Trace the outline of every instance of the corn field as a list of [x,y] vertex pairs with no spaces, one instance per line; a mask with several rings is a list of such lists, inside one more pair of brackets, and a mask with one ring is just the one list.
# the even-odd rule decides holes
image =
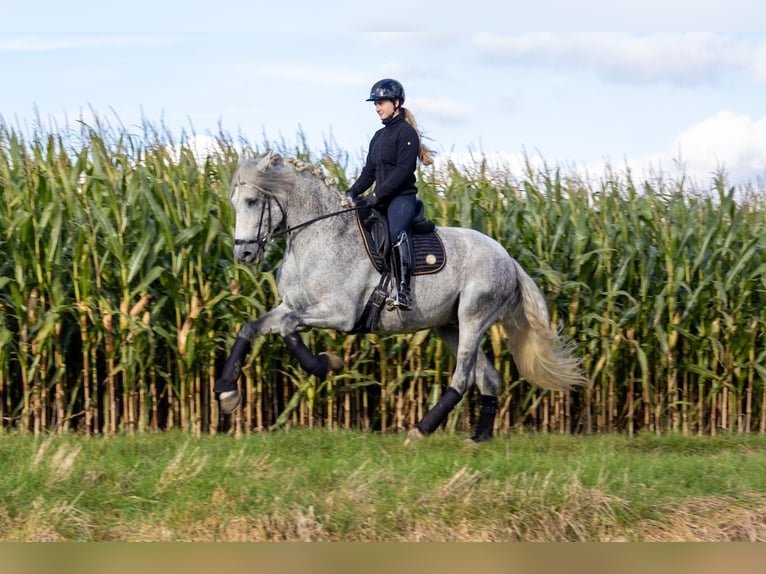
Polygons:
[[[229,418],[220,415],[210,389],[241,325],[277,304],[275,277],[283,246],[276,243],[259,269],[232,262],[233,214],[227,199],[229,178],[241,154],[256,154],[257,147],[219,133],[215,152],[200,160],[186,141],[146,123],[138,135],[101,123],[23,135],[0,120],[0,432],[40,433],[129,434],[180,428],[195,434],[222,432],[247,433],[283,426],[296,426],[397,431],[415,424],[448,384],[454,360],[439,340],[427,332],[396,336],[354,335],[319,330],[302,335],[314,352],[335,351],[346,359],[346,369],[321,383],[296,367],[278,337],[258,340],[243,373],[244,406]],[[499,240],[530,273],[546,295],[553,320],[581,356],[592,385],[569,393],[541,392],[519,379],[499,327],[492,328],[483,348],[508,383],[501,392],[498,430],[578,433],[639,432],[699,434],[766,432],[766,347],[764,343],[766,275],[766,214],[764,189],[727,187],[725,173],[714,176],[708,189],[694,189],[682,178],[635,181],[630,172],[616,173],[608,166],[597,184],[557,169],[532,169],[519,174],[490,169],[480,157],[471,167],[448,166],[419,173],[419,189],[429,217],[441,225],[473,227]],[[476,391],[472,389],[446,423],[451,429],[466,430],[475,422],[478,409]],[[320,161],[329,175],[346,184],[347,154],[329,150]],[[281,153],[315,161],[305,145]]]

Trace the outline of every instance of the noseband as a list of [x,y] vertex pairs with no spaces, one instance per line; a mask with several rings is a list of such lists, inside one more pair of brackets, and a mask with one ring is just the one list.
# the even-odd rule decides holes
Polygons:
[[[271,238],[268,232],[262,236],[261,231],[263,230],[264,218],[267,222],[267,230],[271,230],[271,223],[272,219],[271,214],[271,200],[264,202],[261,210],[256,237],[256,239],[234,239],[234,245],[237,246],[258,245],[259,249],[263,250]],[[284,218],[284,210],[277,200],[275,199],[276,202],[282,212]]]

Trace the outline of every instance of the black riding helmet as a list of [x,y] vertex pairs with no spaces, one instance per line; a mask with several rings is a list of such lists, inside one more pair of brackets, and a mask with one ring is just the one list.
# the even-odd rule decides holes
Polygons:
[[377,81],[371,88],[369,98],[365,101],[374,101],[380,99],[400,100],[400,104],[403,104],[405,99],[405,94],[404,89],[401,83],[393,79],[388,78]]

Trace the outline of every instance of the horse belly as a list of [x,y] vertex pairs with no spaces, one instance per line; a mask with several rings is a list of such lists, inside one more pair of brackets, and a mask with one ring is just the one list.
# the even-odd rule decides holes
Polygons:
[[412,332],[457,323],[457,294],[448,287],[435,281],[429,281],[430,285],[423,285],[424,277],[416,277],[413,286],[414,304],[412,309],[405,311],[384,309],[380,316],[378,331],[395,333],[400,332]]

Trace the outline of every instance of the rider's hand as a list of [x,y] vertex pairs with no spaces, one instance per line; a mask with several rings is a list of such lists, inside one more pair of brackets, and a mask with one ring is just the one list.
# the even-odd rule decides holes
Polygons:
[[353,207],[355,204],[354,197],[350,193],[346,193],[341,200],[341,206],[347,208]]
[[374,191],[364,197],[364,200],[367,206],[372,207],[374,207],[378,202],[378,198]]

